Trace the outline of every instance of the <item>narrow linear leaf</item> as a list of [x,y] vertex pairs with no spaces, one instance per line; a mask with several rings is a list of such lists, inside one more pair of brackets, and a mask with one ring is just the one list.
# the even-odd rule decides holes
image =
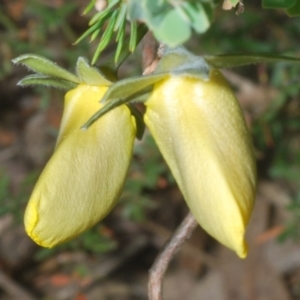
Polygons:
[[90,118],[81,128],[81,129],[85,130],[101,117],[110,111],[119,106],[132,103],[139,101],[140,102],[147,100],[149,96],[151,89],[151,87],[147,87],[147,89],[141,89],[136,93],[133,94],[128,97],[121,98],[119,99],[115,99],[112,101],[108,102]]
[[81,129],[86,130],[96,121],[101,117],[113,109],[117,107],[126,103],[125,99],[118,99],[118,101],[114,101],[106,103],[103,107],[90,118],[81,128]]
[[131,27],[130,38],[129,45],[129,49],[131,52],[135,52],[134,51],[137,45],[137,23],[135,21],[131,21],[130,23]]
[[87,7],[85,9],[83,13],[83,15],[84,15],[91,11],[91,8],[92,10],[96,2],[96,0],[91,0]]
[[85,38],[90,34],[97,30],[99,28],[101,28],[105,20],[101,19],[103,20],[100,20],[92,26],[87,30],[75,41],[74,45],[78,44],[81,41]]
[[122,27],[125,21],[126,17],[127,5],[126,3],[122,3],[118,11],[118,13],[114,27],[114,30],[115,32],[119,30],[120,27]]
[[57,78],[40,75],[34,74],[36,75],[29,75],[25,77],[16,84],[23,87],[25,86],[40,85],[57,88],[64,90],[70,90],[76,87],[77,85],[78,84],[69,81]]
[[93,16],[89,22],[89,24],[87,25],[92,26],[94,24],[99,21],[108,14],[110,10],[109,11],[108,6],[105,10],[98,12]]
[[122,25],[119,27],[116,37],[116,42],[118,42],[123,34],[124,36],[125,34],[126,25],[125,23],[125,19],[122,21],[124,21]]
[[80,82],[79,78],[75,75],[60,67],[55,63],[43,57],[37,55],[31,54],[27,54],[17,57],[11,61],[15,64],[20,64],[25,66],[34,72],[63,79],[69,81],[73,82],[78,83]]
[[101,30],[101,28],[99,28],[95,30],[92,35],[90,39],[90,42],[94,41],[98,36],[100,34]]
[[[113,52],[110,56],[110,57],[100,64],[99,68],[102,70],[106,70],[103,72],[108,72],[112,74],[115,74],[120,66],[123,62],[131,53],[129,50],[129,42],[127,38],[126,40],[124,40],[123,46],[117,62],[116,64],[114,58],[115,54]],[[148,27],[144,24],[139,24],[138,27],[137,39],[137,43],[139,43],[148,31]]]
[[92,60],[92,65],[95,63],[103,49],[105,49],[108,44],[110,41],[113,34],[113,30],[116,19],[117,11],[114,11],[110,19],[106,29],[102,36],[102,37],[96,50]]
[[91,85],[110,86],[111,82],[105,78],[103,74],[95,67],[89,65],[88,61],[84,58],[83,57],[79,57],[77,61],[76,70],[77,75],[80,77],[83,82]]
[[152,75],[141,77],[136,77],[125,79],[121,81],[119,81],[112,85],[107,91],[103,97],[101,101],[103,103],[117,99],[122,99],[130,97],[138,92],[142,90],[163,79],[170,75],[167,73],[162,73],[160,74]]
[[117,35],[116,40],[118,44],[117,43],[117,48],[115,53],[115,57],[114,58],[115,64],[117,64],[119,58],[123,47],[125,35],[125,27],[124,25],[121,29],[120,27]]
[[89,26],[93,25],[93,24],[99,20],[100,20],[105,17],[111,12],[113,7],[117,4],[118,4],[119,0],[111,0],[108,5],[104,10],[97,13],[93,16],[89,23]]
[[258,54],[260,55],[252,54],[243,54],[239,55],[237,54],[235,55],[228,55],[208,56],[204,56],[204,58],[208,64],[216,68],[228,68],[237,67],[249,64],[261,63],[278,62],[282,61],[287,62],[293,62],[300,63],[300,58],[289,57],[277,55],[267,54]]

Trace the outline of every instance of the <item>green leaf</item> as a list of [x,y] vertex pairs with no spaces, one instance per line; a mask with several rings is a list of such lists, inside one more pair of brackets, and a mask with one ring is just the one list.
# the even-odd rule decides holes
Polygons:
[[161,21],[158,26],[152,28],[154,36],[159,40],[165,43],[171,47],[176,47],[174,46],[180,45],[190,38],[191,32],[190,25],[182,17],[182,16],[177,9],[173,9],[167,13]]
[[262,7],[265,8],[282,8],[286,9],[294,6],[295,5],[297,0],[263,0],[262,3]]
[[129,97],[143,89],[146,88],[168,76],[168,74],[165,73],[140,77],[134,77],[125,79],[117,82],[112,85],[107,91],[103,97],[101,101],[103,103],[114,100],[119,99],[124,99]]
[[119,30],[123,25],[124,27],[124,25],[126,18],[127,4],[123,3],[122,3],[118,12],[118,13],[115,24],[114,28],[114,32],[115,31]]
[[104,18],[111,12],[112,12],[112,8],[117,4],[118,4],[119,0],[111,0],[108,5],[104,10],[97,13],[93,16],[89,23],[89,26],[93,25],[95,23],[100,20]]
[[102,26],[105,21],[105,19],[102,19],[100,20],[92,26],[86,31],[75,41],[74,45],[78,44],[81,41],[90,34],[97,30],[97,29],[102,27]]
[[133,21],[129,24],[131,25],[130,28],[130,36],[129,47],[129,51],[134,52],[135,49],[137,45],[137,23],[134,21]]
[[99,28],[95,30],[92,35],[90,39],[90,42],[94,41],[98,36],[100,34],[101,30],[101,28]]
[[[100,64],[99,68],[106,74],[107,74],[107,72],[111,74],[115,74],[122,63],[131,53],[129,50],[129,39],[125,39],[127,40],[124,40],[123,47],[119,50],[121,51],[119,57],[118,55],[118,60],[115,60],[115,53],[113,53],[104,61]],[[148,31],[148,27],[144,24],[139,24],[137,30],[137,43],[139,43],[147,32]]]
[[[205,9],[204,8],[203,4],[196,2],[198,3],[188,2],[184,2],[182,5],[183,9],[185,10],[189,17],[193,28],[197,33],[203,33],[209,28],[210,24],[210,17],[212,17],[212,14],[209,16]],[[212,9],[209,6],[210,10]]]
[[140,101],[138,102],[146,101],[149,97],[149,95],[151,87],[149,86],[148,85],[146,89],[139,89],[139,91],[135,93],[130,95],[129,97],[125,97],[111,100],[111,101],[105,103],[103,107],[94,114],[81,128],[81,129],[85,130],[101,117],[110,111],[119,106],[133,102],[135,102]]
[[101,52],[103,51],[110,41],[113,34],[113,30],[115,22],[116,22],[117,10],[115,10],[111,16],[106,29],[102,36],[102,37],[96,50],[92,60],[92,65],[95,64],[96,61],[100,55]]
[[40,85],[62,89],[67,91],[68,90],[74,89],[77,85],[76,83],[69,81],[57,78],[45,76],[46,75],[33,74],[35,75],[29,75],[25,77],[16,84],[23,87],[25,86]]
[[121,27],[119,30],[116,38],[117,44],[118,42],[117,47],[114,58],[115,64],[117,64],[119,58],[122,51],[124,42],[125,34],[125,26]]
[[84,57],[79,57],[77,61],[76,72],[80,79],[85,83],[90,84],[88,85],[106,86],[110,86],[111,82],[105,78],[105,77],[96,67],[90,66],[87,60],[88,59],[82,58]]
[[284,61],[285,62],[293,62],[300,63],[300,59],[296,58],[277,55],[269,54],[237,54],[235,55],[233,54],[231,55],[206,56],[204,56],[204,58],[208,64],[215,68],[228,68],[237,67],[249,64],[259,63],[280,62]]
[[285,11],[289,17],[293,17],[300,16],[300,1],[297,1],[295,5],[285,10]]
[[231,5],[236,6],[240,0],[228,0],[233,4]]
[[93,8],[96,2],[96,0],[91,0],[87,7],[85,9],[83,13],[83,15],[84,15],[91,11]]
[[43,57],[32,54],[27,54],[17,57],[11,61],[15,64],[20,64],[25,66],[33,71],[37,73],[55,77],[69,81],[73,82],[78,83],[80,82],[79,78],[75,75],[60,67],[55,63]]
[[212,1],[192,1],[180,1],[175,5],[173,1],[147,0],[131,0],[128,4],[128,15],[131,20],[137,20],[145,22],[156,38],[161,42],[169,46],[174,47],[182,44],[190,38],[192,29],[195,29],[199,33],[203,33],[209,28],[212,15],[212,8],[213,4]]

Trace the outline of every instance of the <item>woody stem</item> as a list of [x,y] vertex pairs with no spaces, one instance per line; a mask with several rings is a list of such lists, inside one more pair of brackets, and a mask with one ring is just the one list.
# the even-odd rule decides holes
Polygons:
[[193,231],[197,227],[197,222],[190,212],[185,218],[165,245],[163,249],[156,259],[150,270],[150,276],[148,286],[148,292],[149,300],[163,300],[162,291],[162,285],[165,273],[168,266],[171,260],[184,242],[190,237]]

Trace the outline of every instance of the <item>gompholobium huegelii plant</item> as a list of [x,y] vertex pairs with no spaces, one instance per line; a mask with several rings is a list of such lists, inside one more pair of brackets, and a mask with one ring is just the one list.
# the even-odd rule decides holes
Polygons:
[[[162,154],[170,168],[191,211],[198,222],[209,234],[243,258],[248,254],[244,236],[254,204],[256,184],[256,170],[251,138],[238,102],[231,89],[218,68],[239,65],[250,62],[279,60],[277,58],[240,56],[198,57],[191,54],[183,48],[170,49],[166,48],[154,73],[150,75],[125,79],[112,83],[105,75],[82,58],[78,59],[75,75],[59,67],[54,63],[44,58],[34,55],[23,55],[12,61],[17,64],[22,64],[37,73],[26,77],[18,83],[23,86],[37,84],[62,88],[68,91],[65,97],[64,110],[55,150],[40,176],[33,191],[25,213],[25,227],[28,234],[37,244],[46,247],[51,247],[75,237],[101,220],[110,212],[120,196],[129,167],[135,137],[141,138],[145,123],[153,136]],[[143,119],[132,104],[138,101],[143,102],[147,108]]]

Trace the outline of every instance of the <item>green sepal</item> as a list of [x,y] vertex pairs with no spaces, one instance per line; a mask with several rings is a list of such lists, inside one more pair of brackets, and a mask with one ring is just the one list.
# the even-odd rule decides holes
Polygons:
[[163,55],[158,64],[154,74],[169,73],[175,75],[183,75],[195,77],[205,80],[208,80],[210,71],[210,67],[204,59],[200,56],[196,56],[189,52],[184,47],[170,48],[166,47],[164,51]]
[[77,83],[57,78],[47,76],[38,74],[33,74],[35,75],[29,75],[25,77],[16,84],[23,87],[26,86],[37,85],[41,85],[49,87],[52,87],[68,91],[69,90],[74,89],[77,85]]
[[285,10],[286,14],[290,17],[293,17],[300,16],[300,1],[297,1],[295,5],[294,6],[289,8]]
[[140,90],[134,94],[131,95],[127,97],[120,98],[114,99],[110,99],[111,101],[105,103],[103,107],[94,114],[81,128],[85,130],[101,117],[110,111],[119,106],[126,104],[134,103],[139,102],[144,102],[149,98],[152,87],[153,86],[148,86],[145,88]]
[[255,55],[257,54],[232,54],[228,55],[206,56],[204,56],[205,61],[211,66],[218,69],[223,68],[229,68],[242,66],[250,64],[260,63],[281,62],[293,62],[300,63],[300,59],[291,57],[277,55],[263,54]]
[[153,74],[140,77],[136,77],[124,79],[113,84],[106,92],[101,101],[103,103],[109,101],[113,101],[130,97],[135,94],[144,89],[151,86],[169,76],[174,75],[180,75],[190,77],[199,78],[203,80],[209,80],[210,67],[202,57],[195,56],[182,47],[179,47],[175,49],[166,48],[163,55],[158,64],[156,70]]
[[163,74],[158,74],[140,77],[135,77],[129,78],[119,81],[118,81],[109,88],[103,97],[101,101],[103,103],[107,102],[107,101],[111,102],[113,100],[126,99],[131,96],[144,89],[151,86],[155,83],[170,75],[167,73],[161,73]]
[[143,115],[141,113],[134,105],[129,104],[127,105],[130,110],[132,115],[135,119],[137,128],[136,134],[136,138],[139,140],[142,140],[145,130],[145,123],[143,119]]
[[11,61],[15,64],[20,64],[25,66],[31,70],[37,73],[49,76],[50,77],[54,77],[73,82],[78,83],[80,83],[80,79],[75,75],[60,67],[55,63],[43,57],[37,55],[31,54],[27,54],[17,57]]
[[90,66],[86,58],[80,57],[77,59],[76,72],[78,76],[81,80],[83,82],[90,85],[105,86],[110,86],[111,82],[107,79],[105,77],[96,67]]

